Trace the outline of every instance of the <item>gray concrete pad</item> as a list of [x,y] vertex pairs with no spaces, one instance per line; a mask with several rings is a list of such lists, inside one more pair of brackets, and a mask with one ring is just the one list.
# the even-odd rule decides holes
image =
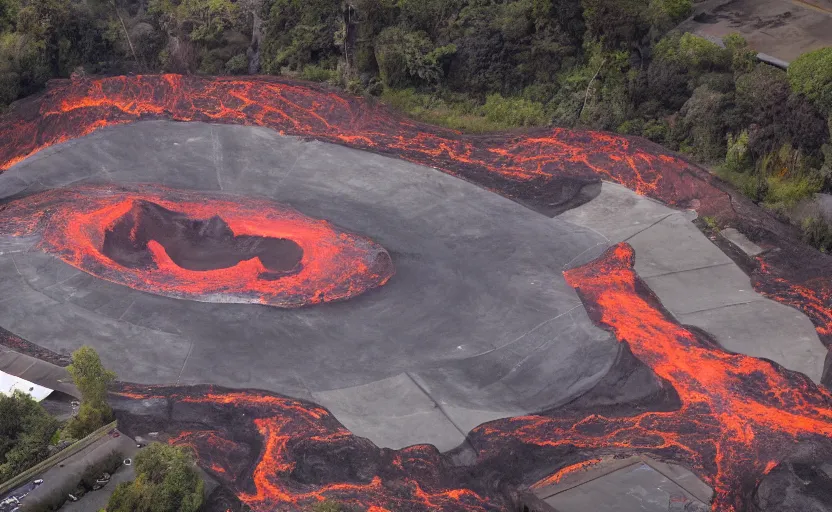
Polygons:
[[773,360],[789,369],[798,369],[816,382],[820,381],[827,350],[818,340],[813,326],[807,317],[795,309],[769,300],[735,305],[676,316],[683,323],[699,326],[717,338],[722,346],[731,351]]
[[769,301],[754,290],[747,275],[732,262],[698,269],[671,273],[643,279],[660,298],[664,306],[676,316],[696,312],[740,304]]
[[[397,447],[427,441],[449,449],[476,420],[542,409],[569,399],[597,382],[615,357],[617,342],[589,321],[574,290],[563,281],[562,268],[603,251],[608,240],[591,229],[548,217],[471,184],[430,168],[343,147],[282,136],[265,129],[195,123],[145,122],[105,129],[44,151],[0,175],[0,198],[20,192],[22,185],[27,193],[80,183],[150,182],[175,187],[268,197],[377,241],[391,253],[397,274],[383,287],[347,301],[289,311],[258,305],[197,303],[142,293],[86,275],[31,247],[32,241],[0,241],[15,251],[0,255],[0,266],[11,279],[1,285],[14,300],[0,301],[0,325],[33,342],[64,354],[87,342],[99,350],[105,363],[127,381],[167,383],[212,383],[226,386],[260,388],[325,403],[358,435],[364,435],[383,446]],[[403,416],[380,392],[403,374],[420,374],[435,369],[445,377],[431,381],[430,398],[410,383],[406,396],[427,400],[422,408]],[[483,357],[500,356],[490,362],[493,374],[477,373]],[[461,428],[444,411],[456,411]]]
[[732,260],[704,236],[692,222],[693,218],[686,212],[679,212],[665,218],[627,240],[634,248],[636,255],[635,271],[643,278],[647,278],[677,272],[706,268],[721,264],[733,265]]
[[438,449],[443,451],[452,449],[464,442],[465,434],[453,424],[430,396],[425,393],[408,374],[399,375],[357,387],[313,393],[313,400],[326,407],[353,432],[362,432],[364,436],[371,438],[378,446],[397,449],[420,443],[429,438]]
[[728,228],[721,230],[720,235],[722,236],[749,256],[756,256],[765,251],[762,248],[750,241],[747,237],[737,230],[733,228]]
[[[66,354],[85,343],[94,346],[123,380],[147,383],[202,383],[264,389],[322,403],[355,433],[383,446],[400,447],[425,441],[447,449],[459,443],[467,431],[484,421],[537,411],[566,402],[593,386],[608,370],[620,348],[608,333],[593,326],[573,289],[562,279],[562,270],[594,258],[611,243],[627,239],[636,249],[636,268],[677,316],[743,302],[764,303],[747,282],[740,284],[739,269],[690,222],[695,214],[676,211],[606,182],[598,199],[552,219],[471,184],[426,167],[334,145],[280,136],[265,129],[195,123],[144,122],[104,129],[89,136],[45,150],[0,175],[0,197],[81,183],[147,182],[176,187],[269,197],[377,241],[391,253],[397,273],[385,286],[347,301],[287,311],[260,305],[199,303],[147,294],[89,276],[32,247],[33,240],[0,239],[0,326],[51,350]],[[774,340],[766,356],[815,376],[814,369],[785,358],[790,351]],[[798,325],[783,328],[781,337],[821,344]]]
[[583,474],[578,474],[579,484],[566,482],[562,485],[540,490],[535,493],[558,512],[582,512],[588,510],[600,512],[666,512],[699,511],[704,512],[708,510],[707,501],[703,501],[680,485],[680,481],[698,488],[705,485],[694,475],[680,466],[665,464],[661,467],[668,472],[660,472],[652,465],[637,458],[621,462],[613,462],[615,469],[607,473],[604,463]]
[[587,227],[602,235],[612,243],[623,242],[665,218],[677,212],[654,200],[636,194],[622,185],[605,182],[599,195],[593,201],[559,215],[558,219],[565,220],[581,226]]
[[638,195],[619,185],[604,183],[599,198],[559,216],[574,223],[594,230],[614,242],[626,240],[636,251],[635,269],[660,299],[665,307],[682,322],[708,331],[728,350],[773,360],[787,368],[804,373],[816,382],[820,380],[826,351],[809,319],[797,310],[781,305],[762,296],[754,291],[749,279],[738,266],[691,223],[695,216],[693,212],[677,211]]

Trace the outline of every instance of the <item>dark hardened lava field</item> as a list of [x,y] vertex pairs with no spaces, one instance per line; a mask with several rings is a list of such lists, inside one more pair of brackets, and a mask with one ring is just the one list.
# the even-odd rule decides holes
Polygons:
[[154,241],[162,246],[176,265],[188,270],[201,271],[228,268],[257,257],[268,272],[260,278],[275,278],[297,271],[304,252],[299,245],[291,240],[249,235],[236,236],[227,223],[219,216],[214,216],[206,220],[192,219],[185,214],[173,211],[152,202],[140,200],[110,228],[106,230],[102,248],[102,253],[127,268],[157,268],[148,244]]
[[[566,271],[567,282],[575,288],[595,324],[614,334],[630,363],[615,367],[601,385],[563,408],[481,424],[468,435],[469,454],[441,454],[431,446],[419,445],[399,450],[381,449],[344,429],[327,410],[310,403],[269,393],[215,388],[126,386],[119,391],[118,414],[124,419],[139,411],[143,421],[169,433],[171,442],[191,445],[198,451],[200,465],[231,488],[239,499],[256,510],[299,509],[328,497],[368,507],[370,511],[506,510],[516,488],[568,466],[605,454],[647,453],[686,464],[715,489],[714,511],[830,510],[829,481],[820,468],[832,458],[832,395],[829,390],[770,361],[726,352],[701,333],[677,323],[633,270],[634,252],[624,243],[592,263]],[[518,201],[541,207],[562,201],[550,188],[564,179],[611,180],[662,202],[730,220],[763,246],[800,246],[789,261],[765,253],[753,281],[756,289],[807,313],[827,344],[832,316],[831,259],[819,256],[811,277],[794,273],[809,257],[793,232],[732,191],[706,171],[643,140],[602,133],[555,129],[474,138],[398,118],[379,105],[311,86],[275,79],[202,78],[167,75],[122,77],[65,82],[12,111],[0,121],[0,168],[7,168],[45,147],[87,134],[100,127],[151,118],[258,125],[285,133],[392,155],[465,178]],[[20,224],[38,211],[33,204],[20,210]]]

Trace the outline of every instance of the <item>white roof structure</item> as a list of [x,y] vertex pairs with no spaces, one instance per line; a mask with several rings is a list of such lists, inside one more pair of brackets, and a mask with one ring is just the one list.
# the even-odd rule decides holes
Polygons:
[[30,382],[25,380],[0,371],[0,393],[10,396],[16,391],[20,391],[30,395],[35,401],[41,401],[51,394],[53,390]]

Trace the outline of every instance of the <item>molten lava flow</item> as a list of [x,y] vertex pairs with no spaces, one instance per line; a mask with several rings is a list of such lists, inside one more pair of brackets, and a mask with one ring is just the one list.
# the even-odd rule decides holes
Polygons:
[[566,280],[577,290],[593,320],[629,346],[633,354],[677,393],[681,405],[678,410],[651,412],[622,416],[597,412],[588,415],[538,416],[519,417],[482,425],[471,433],[474,446],[495,454],[501,450],[500,445],[512,440],[551,450],[568,448],[604,452],[646,452],[685,463],[707,481],[715,490],[713,509],[720,511],[740,511],[746,508],[745,498],[752,492],[757,480],[798,441],[829,442],[832,435],[832,394],[816,385],[803,375],[787,370],[772,362],[723,351],[702,336],[681,326],[660,306],[659,302],[633,271],[633,249],[622,243],[607,252],[601,259],[565,273]]
[[345,430],[328,411],[313,404],[260,392],[218,390],[214,388],[157,388],[127,387],[118,396],[128,400],[165,399],[184,418],[200,418],[200,424],[177,427],[175,417],[168,420],[177,434],[170,442],[193,446],[203,467],[234,489],[240,499],[257,511],[292,510],[328,498],[377,510],[448,511],[506,510],[509,500],[505,487],[513,488],[559,463],[559,471],[538,484],[544,486],[596,462],[599,456],[644,453],[687,465],[714,488],[713,511],[745,511],[758,481],[789,455],[798,442],[832,443],[832,394],[801,375],[768,361],[724,351],[704,335],[679,325],[633,271],[633,249],[621,243],[596,261],[564,273],[568,282],[576,289],[595,323],[611,332],[672,391],[672,403],[610,406],[580,406],[560,408],[539,414],[492,421],[474,429],[467,438],[478,455],[474,466],[459,468],[432,446],[420,445],[397,451],[381,449]]
[[390,154],[460,175],[512,197],[527,196],[543,201],[547,186],[564,177],[604,178],[673,205],[706,204],[713,211],[730,209],[728,195],[704,184],[713,179],[705,172],[663,151],[660,147],[610,134],[559,129],[543,130],[519,136],[467,137],[454,131],[432,128],[397,117],[381,106],[362,99],[274,78],[203,78],[191,76],[167,75],[118,77],[63,82],[52,86],[40,99],[20,106],[0,120],[0,168],[4,170],[43,148],[88,134],[101,127],[149,118],[265,126],[284,134],[302,136]]
[[821,340],[832,350],[832,278],[828,274],[832,265],[828,263],[826,269],[818,269],[817,274],[807,279],[801,279],[798,272],[793,271],[793,264],[782,264],[775,266],[782,273],[792,274],[787,278],[777,274],[764,257],[758,257],[759,269],[753,282],[756,291],[779,302],[790,305],[800,310],[811,319]]
[[[135,400],[162,398],[174,403],[180,411],[190,407],[195,416],[218,428],[209,430],[184,430],[168,441],[173,444],[190,446],[197,453],[201,466],[235,491],[240,500],[256,511],[303,510],[311,504],[326,500],[355,505],[377,512],[394,512],[408,510],[469,512],[502,510],[508,505],[504,498],[487,498],[471,488],[461,485],[466,473],[455,468],[431,445],[416,445],[397,451],[378,448],[365,439],[355,437],[326,410],[312,404],[267,393],[247,391],[219,391],[209,388],[203,392],[193,388],[143,388],[131,386],[117,394],[121,397]],[[254,454],[254,469],[251,473],[249,444],[261,446],[259,453]],[[230,417],[238,418],[236,430],[228,430],[228,425],[221,425]],[[263,443],[254,443],[248,440],[253,435],[259,436]]]
[[[175,297],[206,301],[257,303],[283,307],[294,307],[348,298],[385,283],[393,273],[392,261],[384,249],[368,239],[339,231],[327,222],[309,218],[289,208],[269,201],[145,186],[129,189],[106,186],[85,186],[39,193],[7,204],[0,214],[0,236],[26,236],[42,230],[41,249],[90,274],[143,291]],[[143,217],[159,217],[163,220],[142,220]]]
[[590,459],[567,466],[557,471],[551,475],[533,484],[531,488],[536,489],[540,489],[559,483],[565,476],[583,471],[603,461],[600,459]]

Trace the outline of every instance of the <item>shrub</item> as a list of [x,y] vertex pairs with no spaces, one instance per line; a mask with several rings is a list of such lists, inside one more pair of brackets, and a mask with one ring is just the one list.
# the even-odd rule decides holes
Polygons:
[[537,126],[544,125],[547,121],[545,111],[543,104],[520,98],[505,98],[498,94],[492,94],[488,96],[483,108],[486,119],[493,122],[503,124],[514,127]]
[[136,477],[133,482],[126,482],[117,486],[109,501],[107,509],[110,512],[197,512],[202,505],[204,484],[196,469],[192,455],[187,448],[157,443],[153,443],[141,450],[134,460]]
[[696,72],[728,70],[731,64],[731,52],[708,40],[690,33],[681,34],[674,32],[665,37],[657,43],[654,50],[656,59],[678,63],[692,71]]
[[793,91],[805,95],[818,108],[827,115],[832,114],[832,47],[817,50],[803,54],[791,63],[788,68],[788,77]]
[[735,137],[731,134],[728,134],[728,141],[725,165],[729,171],[742,173],[753,170],[753,166],[748,148],[749,138],[749,133],[745,130]]
[[58,429],[59,424],[41,405],[32,399],[29,395],[17,391],[11,396],[0,395],[0,481],[4,481],[36,464],[48,457],[50,440]]
[[644,124],[641,135],[650,140],[657,143],[665,143],[668,136],[669,130],[668,124],[664,121],[656,119],[651,119]]
[[325,67],[310,64],[304,67],[301,73],[301,78],[305,80],[317,82],[326,82],[335,80],[338,75],[338,71],[324,68]]
[[807,218],[803,222],[803,238],[808,244],[826,253],[832,252],[832,223],[819,216],[815,216]]
[[248,57],[244,54],[237,54],[225,63],[225,73],[233,75],[241,75],[247,73],[248,69]]
[[767,191],[765,199],[765,203],[769,206],[775,208],[790,208],[797,204],[802,199],[809,198],[819,191],[820,187],[819,180],[813,177],[803,176],[789,178],[777,176],[769,176],[767,179]]
[[687,135],[686,141],[690,146],[690,152],[703,160],[715,160],[723,157],[725,150],[725,126],[722,116],[726,103],[726,95],[712,90],[705,86],[699,86],[682,108],[681,113],[684,117],[683,129]]
[[121,452],[113,450],[102,460],[87,466],[84,470],[81,477],[81,483],[87,490],[91,490],[94,486],[98,478],[104,473],[113,473],[123,464],[124,456]]

